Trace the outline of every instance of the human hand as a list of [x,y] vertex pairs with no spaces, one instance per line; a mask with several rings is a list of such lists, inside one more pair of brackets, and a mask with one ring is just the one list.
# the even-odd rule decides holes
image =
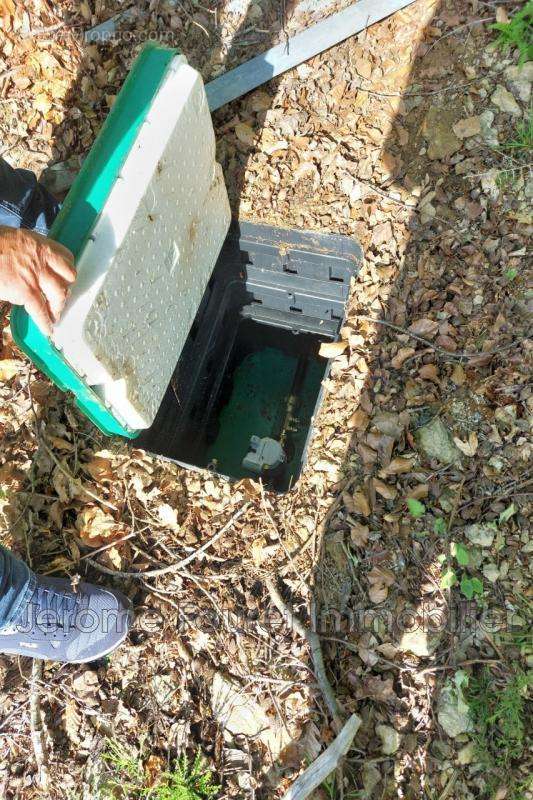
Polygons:
[[76,276],[73,256],[68,249],[58,243],[32,231],[0,226],[0,299],[23,306],[34,320],[45,333],[50,334],[54,323],[58,320],[64,305],[69,285],[73,282]]

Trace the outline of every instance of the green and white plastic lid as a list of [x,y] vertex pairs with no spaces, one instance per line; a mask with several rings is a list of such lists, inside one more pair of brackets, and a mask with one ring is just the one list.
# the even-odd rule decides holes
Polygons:
[[138,58],[50,234],[74,251],[78,273],[61,318],[48,341],[19,308],[12,315],[13,334],[18,343],[59,386],[73,390],[83,411],[105,432],[131,436],[152,424],[184,344],[229,227],[230,209],[220,165],[215,162],[215,139],[202,78],[181,56],[164,48],[149,45]]

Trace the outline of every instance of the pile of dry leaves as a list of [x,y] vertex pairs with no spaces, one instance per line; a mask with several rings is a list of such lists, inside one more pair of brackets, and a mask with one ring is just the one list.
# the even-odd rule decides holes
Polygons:
[[[358,713],[363,722],[342,768],[314,797],[526,798],[528,769],[520,756],[510,760],[505,772],[482,758],[467,694],[483,674],[501,691],[526,670],[532,653],[528,637],[531,480],[531,354],[527,260],[533,190],[527,150],[506,147],[529,116],[532,62],[519,66],[517,52],[496,50],[490,24],[515,10],[512,4],[418,0],[413,5],[215,113],[218,150],[236,215],[279,225],[340,233],[358,238],[366,253],[336,355],[305,474],[289,494],[276,496],[250,480],[234,484],[214,474],[189,472],[103,437],[13,347],[5,314],[0,365],[0,516],[3,540],[38,569],[115,583],[134,600],[139,615],[130,641],[105,663],[75,668],[47,665],[37,686],[26,661],[3,660],[0,732],[0,783],[4,797],[39,797],[31,697],[38,691],[49,797],[97,797],[109,766],[103,756],[112,740],[140,757],[149,788],[178,754],[203,751],[222,786],[220,797],[278,798],[336,735],[306,641],[276,606],[267,585],[273,580],[285,602],[320,637],[328,678],[343,715]],[[142,41],[152,32],[183,51],[208,80],[226,65],[243,61],[313,20],[312,12],[286,9],[286,19],[269,0],[248,3],[139,2],[112,42],[84,45],[81,32],[121,11],[121,3],[86,0],[82,3],[4,0],[0,21],[0,152],[12,162],[42,172],[55,191],[66,191],[104,118]]]

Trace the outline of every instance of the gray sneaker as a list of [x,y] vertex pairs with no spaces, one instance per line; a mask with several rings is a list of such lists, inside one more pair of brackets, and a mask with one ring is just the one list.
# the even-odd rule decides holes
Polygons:
[[36,575],[36,585],[28,604],[17,620],[4,630],[0,630],[0,652],[4,654],[20,655],[68,663],[82,663],[94,661],[108,654],[120,645],[127,635],[133,619],[131,602],[122,593],[81,582],[74,592],[70,580]]

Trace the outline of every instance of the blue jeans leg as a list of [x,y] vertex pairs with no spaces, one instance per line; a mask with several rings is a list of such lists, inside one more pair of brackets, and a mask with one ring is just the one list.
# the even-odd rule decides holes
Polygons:
[[6,549],[0,546],[0,631],[18,619],[24,610],[34,591],[36,579],[34,574],[25,563],[18,559]]
[[12,168],[6,161],[0,158],[0,225],[18,228],[25,228],[46,235],[60,207],[59,202],[42,186],[38,183],[34,174],[28,170]]
[[[0,158],[0,225],[34,230],[39,233],[46,235],[60,207],[58,202],[38,183],[34,174],[28,170],[14,169]],[[35,577],[27,565],[0,545],[0,631],[8,626],[21,615],[35,588]]]

